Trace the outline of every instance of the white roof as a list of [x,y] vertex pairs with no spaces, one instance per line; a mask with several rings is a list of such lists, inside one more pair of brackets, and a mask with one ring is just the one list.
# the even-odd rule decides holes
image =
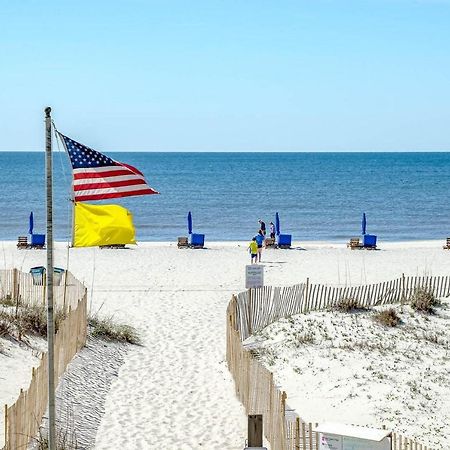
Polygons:
[[330,434],[339,435],[369,440],[376,441],[378,442],[391,435],[391,431],[360,427],[356,426],[349,425],[345,425],[337,423],[326,422],[318,425],[314,431],[319,432]]

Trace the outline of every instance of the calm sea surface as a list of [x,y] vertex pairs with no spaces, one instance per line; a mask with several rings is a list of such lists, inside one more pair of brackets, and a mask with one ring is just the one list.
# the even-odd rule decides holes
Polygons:
[[[359,234],[362,211],[367,213],[367,232],[378,235],[379,241],[442,239],[450,235],[450,153],[109,153],[113,159],[133,165],[144,173],[150,185],[162,193],[158,195],[119,199],[107,203],[118,203],[133,211],[138,240],[159,241],[175,241],[178,236],[187,235],[186,218],[188,211],[193,211],[194,232],[205,233],[207,241],[230,240],[249,240],[258,229],[257,218],[262,218],[268,225],[278,211],[280,215],[282,232],[292,234],[294,240],[321,240],[342,241]],[[28,152],[0,152],[0,240],[16,240],[18,235],[27,235],[30,210],[34,212],[36,232],[45,232],[45,166],[44,153]],[[54,153],[54,192],[55,240],[66,240],[70,231],[70,186],[71,172],[65,154]]]

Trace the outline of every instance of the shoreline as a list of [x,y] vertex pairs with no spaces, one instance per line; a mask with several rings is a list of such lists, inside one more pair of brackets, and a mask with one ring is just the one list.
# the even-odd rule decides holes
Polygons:
[[[377,246],[381,248],[386,246],[388,247],[395,246],[395,247],[408,245],[417,246],[422,246],[426,247],[445,244],[446,238],[447,237],[440,239],[399,240],[378,241]],[[346,247],[350,239],[350,237],[344,242],[337,240],[292,240],[292,248],[307,246],[316,247],[332,246],[338,248]],[[251,238],[247,240],[209,240],[205,236],[205,249],[208,245],[215,246],[241,246],[250,242]],[[177,245],[176,237],[173,241],[162,240],[160,241],[145,241],[147,240],[137,241],[137,244],[127,244],[130,248],[142,246],[162,246]],[[17,244],[17,240],[0,239],[0,244]],[[61,240],[54,240],[54,244],[59,245],[66,245],[69,241]]]

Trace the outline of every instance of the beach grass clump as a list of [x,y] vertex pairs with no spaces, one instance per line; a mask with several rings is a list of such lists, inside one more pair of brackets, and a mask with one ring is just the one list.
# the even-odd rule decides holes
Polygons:
[[17,303],[13,300],[11,295],[8,294],[1,298],[0,299],[0,305],[3,306],[15,306],[16,304]]
[[[0,337],[5,337],[9,336],[22,342],[24,336],[29,335],[37,335],[45,338],[47,335],[47,312],[45,307],[39,306],[22,306],[16,311],[12,311],[4,310],[0,311]],[[59,309],[55,311],[55,332],[57,332],[60,324],[66,316],[63,311]]]
[[385,310],[377,312],[374,316],[374,320],[379,323],[387,327],[395,327],[400,324],[401,320],[399,316],[394,308],[390,308]]
[[[17,324],[22,334],[35,334],[43,337],[47,337],[47,308],[40,306],[30,306],[32,307],[21,308],[17,318]],[[66,315],[61,309],[56,309],[54,314],[55,326],[55,334],[58,330],[61,322],[65,319]]]
[[276,362],[278,358],[278,356],[275,350],[271,347],[260,347],[258,348],[250,349],[249,351],[252,357],[259,360],[264,360],[269,366],[273,366]]
[[294,333],[294,339],[295,345],[307,345],[314,344],[315,342],[315,336],[314,332],[310,330],[305,330],[307,331],[298,332]]
[[113,320],[113,317],[100,318],[97,316],[90,316],[89,319],[90,332],[91,336],[106,340],[134,344],[140,344],[140,338],[135,328],[129,325],[118,323]]
[[353,298],[350,297],[346,298],[340,298],[335,307],[338,311],[343,312],[351,312],[357,310],[362,309],[357,300]]
[[46,310],[42,307],[37,307],[35,306],[33,307],[21,309],[16,319],[16,323],[22,335],[29,334],[35,334],[46,337],[47,333],[47,321]]
[[434,312],[434,307],[439,306],[440,302],[438,298],[434,295],[432,290],[425,287],[419,287],[415,289],[415,290],[411,298],[411,307],[416,311],[420,312],[429,313],[429,314]]
[[[61,430],[60,427],[57,427],[56,432],[56,450],[77,450],[83,448],[79,446],[74,432],[70,430]],[[40,428],[38,436],[33,438],[33,448],[37,450],[49,450],[49,441],[47,433],[47,430],[43,430]]]
[[14,328],[7,312],[3,311],[0,311],[0,337],[6,337],[11,336]]

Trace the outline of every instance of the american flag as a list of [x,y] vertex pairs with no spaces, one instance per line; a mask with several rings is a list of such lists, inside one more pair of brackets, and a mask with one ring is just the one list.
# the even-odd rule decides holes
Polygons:
[[115,161],[107,156],[75,141],[60,133],[58,133],[62,140],[70,158],[73,170],[73,183],[74,201],[100,200],[104,199],[151,194],[158,194],[158,192],[148,186],[141,172],[132,166]]

